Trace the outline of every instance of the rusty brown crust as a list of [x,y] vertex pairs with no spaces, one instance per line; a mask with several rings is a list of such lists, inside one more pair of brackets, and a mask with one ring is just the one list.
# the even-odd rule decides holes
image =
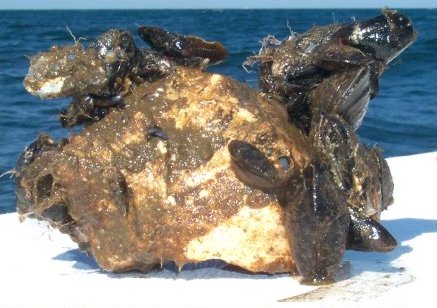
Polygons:
[[[124,97],[125,109],[114,110],[101,121],[88,126],[80,134],[72,136],[62,150],[41,155],[20,175],[21,185],[34,195],[34,213],[41,214],[54,206],[61,208],[69,218],[61,230],[70,234],[82,247],[92,254],[104,269],[115,271],[137,269],[145,271],[170,259],[180,265],[211,259],[221,259],[254,272],[287,272],[294,271],[283,222],[283,211],[275,196],[247,186],[236,177],[232,169],[227,145],[233,138],[250,142],[269,155],[272,162],[278,162],[279,157],[291,157],[294,170],[301,171],[310,161],[306,142],[299,131],[288,123],[286,113],[278,102],[258,94],[244,85],[229,78],[192,69],[179,67],[169,76],[156,82],[140,84]],[[150,136],[147,132],[152,127],[159,127],[165,134],[165,138]],[[36,178],[35,183],[24,183],[28,178]]]

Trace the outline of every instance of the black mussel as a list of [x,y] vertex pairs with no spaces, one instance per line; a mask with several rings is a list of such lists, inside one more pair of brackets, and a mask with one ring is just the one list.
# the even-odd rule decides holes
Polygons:
[[209,42],[195,36],[186,36],[155,27],[142,26],[138,28],[139,36],[154,49],[166,55],[177,59],[181,58],[183,59],[194,60],[197,64],[201,64],[202,60],[207,60],[207,64],[210,65],[224,61],[227,57],[228,53],[224,46],[218,42]]
[[376,149],[372,149],[372,155],[378,167],[378,172],[380,184],[381,204],[382,210],[385,210],[390,205],[394,202],[393,196],[394,186],[393,180],[391,174],[390,169],[386,161],[380,152]]
[[258,149],[253,145],[247,142],[238,140],[233,140],[228,144],[228,149],[231,156],[233,169],[235,173],[242,181],[251,186],[264,190],[269,190],[282,187],[289,181],[289,175],[290,163],[287,158],[283,157],[281,161],[279,162],[283,170],[280,171],[276,169],[267,157]]
[[118,88],[121,82],[116,78],[123,80],[135,63],[137,54],[137,50],[132,36],[129,31],[112,29],[99,36],[90,46],[90,48],[94,48],[97,52],[99,56],[104,62],[106,66],[107,74],[110,78],[109,87],[110,85],[110,94],[114,94],[118,92]]
[[136,66],[132,68],[132,73],[148,81],[152,82],[162,78],[169,74],[176,63],[172,58],[165,56],[159,52],[155,50],[151,49],[142,49],[138,51],[138,61]]
[[350,214],[351,219],[350,224],[348,240],[346,249],[362,251],[375,251],[384,252],[391,251],[396,248],[397,242],[391,234],[379,223],[371,218],[359,214],[358,212],[351,209]]
[[386,10],[382,10],[382,15],[373,18],[353,23],[341,28],[335,36],[340,42],[360,49],[372,55],[377,59],[388,63],[392,60],[415,40],[417,34],[414,29],[411,20],[406,16],[394,10]]
[[46,133],[41,133],[36,140],[26,147],[24,151],[19,158],[17,165],[20,166],[25,166],[31,164],[38,155],[42,152],[50,150],[55,148],[59,145]]
[[[37,202],[43,200],[51,199],[56,202],[59,201],[56,196],[51,196],[51,191],[54,184],[54,180],[47,167],[47,161],[51,160],[54,156],[60,152],[64,146],[68,143],[68,139],[62,139],[58,141],[53,140],[48,134],[42,133],[37,138],[37,139],[28,146],[26,148],[19,158],[17,164],[15,182],[15,188],[17,199],[17,209],[19,213],[25,213]],[[34,168],[35,165],[40,165],[40,168]]]
[[69,105],[61,110],[60,115],[61,126],[69,128],[79,125],[98,121],[108,114],[111,107],[122,107],[123,103],[120,95],[109,97],[101,97],[90,95],[83,95],[85,96],[74,97]]
[[292,180],[289,187],[289,195],[284,204],[285,215],[284,219],[293,258],[299,273],[303,278],[302,282],[306,284],[321,284],[333,282],[333,277],[338,268],[346,248],[347,237],[350,219],[345,195],[336,186],[334,177],[325,164],[317,161],[304,170],[303,178],[299,176]]

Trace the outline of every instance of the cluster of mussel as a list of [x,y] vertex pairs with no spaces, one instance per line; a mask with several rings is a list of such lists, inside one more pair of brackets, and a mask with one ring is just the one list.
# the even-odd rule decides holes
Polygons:
[[[287,228],[291,230],[290,242],[292,251],[299,251],[293,256],[300,274],[304,277],[304,281],[315,282],[329,281],[338,267],[345,248],[366,251],[390,251],[396,247],[396,241],[384,227],[377,222],[382,211],[393,202],[393,183],[388,165],[378,149],[360,143],[355,132],[360,125],[370,102],[379,92],[379,78],[388,64],[415,40],[417,34],[410,19],[397,11],[384,9],[379,17],[349,23],[315,27],[301,35],[293,35],[280,42],[272,36],[265,37],[260,53],[248,58],[244,64],[248,66],[258,64],[260,77],[259,87],[261,92],[276,97],[286,105],[290,122],[301,129],[310,139],[315,153],[312,168],[305,177],[303,188],[297,182],[293,186],[308,190],[309,197],[306,202],[288,202],[289,209],[285,212],[290,216]],[[295,221],[305,221],[303,226]]]
[[146,82],[152,82],[165,77],[177,66],[196,67],[202,69],[209,65],[217,64],[227,58],[227,51],[222,44],[215,42],[209,42],[195,36],[184,36],[155,27],[142,26],[137,29],[140,36],[152,48],[140,48],[136,46],[132,35],[129,31],[115,29],[107,31],[100,36],[86,48],[78,41],[72,46],[53,47],[49,52],[39,53],[31,59],[30,69],[25,79],[24,84],[27,91],[42,98],[73,97],[71,104],[62,110],[60,118],[63,127],[70,127],[100,120],[113,108],[123,107],[122,96],[129,91],[132,86]]
[[[387,163],[378,150],[360,143],[355,133],[365,115],[369,101],[377,95],[379,88],[379,78],[387,65],[415,40],[416,34],[409,18],[395,11],[383,10],[381,15],[367,20],[317,27],[299,35],[293,35],[280,42],[270,36],[264,39],[261,52],[248,58],[244,65],[258,64],[260,77],[259,90],[261,95],[276,99],[286,106],[289,122],[300,130],[312,144],[312,164],[285,184],[276,180],[281,177],[263,153],[246,142],[231,141],[228,145],[235,167],[246,184],[276,195],[284,206],[285,218],[293,259],[304,282],[315,283],[330,281],[338,267],[345,249],[372,251],[388,251],[396,248],[396,241],[384,227],[378,223],[380,213],[392,203],[393,184]],[[137,84],[154,82],[170,74],[175,66],[197,67],[201,69],[224,60],[228,53],[219,42],[207,42],[195,36],[183,36],[153,27],[139,27],[139,35],[153,48],[144,50],[136,47],[130,33],[122,30],[110,30],[99,37],[86,49],[78,42],[73,46],[55,47],[49,52],[36,55],[31,61],[31,68],[24,82],[27,91],[43,98],[74,96],[72,103],[61,112],[61,124],[67,127],[99,121],[113,108],[123,108],[123,95]],[[22,169],[42,151],[55,144],[47,138],[40,138],[28,148],[19,163]],[[26,208],[27,197],[19,194],[22,190],[17,183],[17,195],[22,208]]]

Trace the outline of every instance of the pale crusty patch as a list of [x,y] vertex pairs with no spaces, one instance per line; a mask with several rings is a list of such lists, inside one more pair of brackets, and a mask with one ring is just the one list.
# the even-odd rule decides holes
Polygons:
[[246,109],[244,108],[239,108],[238,111],[237,116],[244,120],[244,121],[251,122],[256,122],[257,120],[256,116],[252,113]]
[[227,147],[225,147],[216,151],[213,156],[207,164],[196,169],[192,171],[189,177],[183,177],[184,184],[190,187],[196,187],[201,185],[209,181],[214,180],[218,180],[217,175],[226,170],[230,169],[230,156]]
[[60,94],[62,91],[63,86],[66,79],[66,77],[55,77],[57,78],[48,79],[47,81],[38,83],[38,81],[34,82],[29,82],[25,83],[25,87],[27,91],[42,98],[49,98],[52,96]]
[[121,140],[125,145],[135,143],[139,143],[143,142],[144,138],[144,114],[141,112],[137,112],[129,123],[125,124],[128,125],[128,130],[127,128],[126,132],[121,139]]
[[[254,272],[264,271],[268,272],[272,268],[280,268],[288,269],[292,268],[292,261],[290,255],[290,250],[285,230],[281,217],[281,210],[277,204],[271,203],[270,205],[262,208],[254,209],[246,206],[242,207],[238,213],[211,230],[208,234],[191,240],[185,250],[185,257],[189,260],[196,262],[211,259],[220,259],[225,261],[230,264],[234,264]],[[278,267],[279,264],[283,265]]]
[[[183,105],[174,104],[171,109],[163,114],[163,118],[173,119],[175,122],[175,128],[180,129],[187,127],[192,127],[203,128],[217,119],[217,114],[220,114],[220,117],[226,117],[232,113],[232,109],[237,107],[239,103],[237,98],[228,93],[219,97],[214,97],[214,93],[217,93],[217,88],[224,84],[226,79],[221,76],[213,73],[201,86],[195,83],[190,87],[183,87],[176,91],[171,87],[166,89],[164,97],[168,100],[177,100],[184,99],[188,101]],[[249,117],[247,113],[241,116],[245,119]]]
[[145,206],[150,203],[146,201],[152,196],[161,200],[166,200],[168,196],[167,193],[167,184],[160,170],[157,170],[153,164],[147,163],[143,171],[137,173],[131,174],[124,172],[127,184],[133,192],[133,194],[137,203]]
[[198,101],[196,97],[183,97],[188,100],[186,107],[183,107],[175,105],[172,107],[170,111],[163,114],[166,118],[175,120],[175,128],[179,129],[183,129],[186,127],[192,127],[203,128],[215,118],[217,113],[217,106],[223,106],[213,100],[200,100]]
[[97,139],[92,140],[91,146],[86,147],[86,146],[81,148],[81,152],[85,153],[82,157],[82,158],[89,157],[93,157],[98,162],[104,165],[110,163],[114,154],[109,148],[102,144],[102,141],[97,138]]
[[216,74],[212,74],[210,80],[210,82],[212,86],[216,86],[218,84],[222,83],[224,78],[220,75]]

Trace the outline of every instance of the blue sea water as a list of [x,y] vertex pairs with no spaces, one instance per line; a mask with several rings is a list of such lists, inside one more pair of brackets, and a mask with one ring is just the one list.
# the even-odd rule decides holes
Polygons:
[[[43,101],[25,92],[22,82],[28,68],[28,57],[58,44],[73,44],[73,39],[66,29],[67,25],[77,38],[82,37],[89,41],[110,28],[124,28],[136,33],[137,25],[155,25],[186,34],[194,34],[208,39],[221,41],[229,50],[230,56],[226,62],[210,69],[227,75],[256,87],[257,73],[246,73],[240,66],[246,57],[259,50],[260,39],[271,33],[281,40],[289,35],[290,31],[303,32],[311,26],[371,17],[379,14],[379,10],[126,10],[72,11],[0,11],[0,174],[14,168],[17,158],[26,146],[34,140],[39,132],[45,131],[56,137],[65,136],[75,132],[62,129],[58,120],[59,110],[68,104],[68,99],[47,100]],[[363,142],[383,148],[385,157],[412,154],[437,150],[437,10],[419,10],[403,10],[412,20],[419,33],[417,41],[390,65],[382,77],[380,95],[372,101],[359,133]],[[6,175],[0,178],[0,213],[15,211],[14,179]],[[137,38],[137,45],[146,45]]]

